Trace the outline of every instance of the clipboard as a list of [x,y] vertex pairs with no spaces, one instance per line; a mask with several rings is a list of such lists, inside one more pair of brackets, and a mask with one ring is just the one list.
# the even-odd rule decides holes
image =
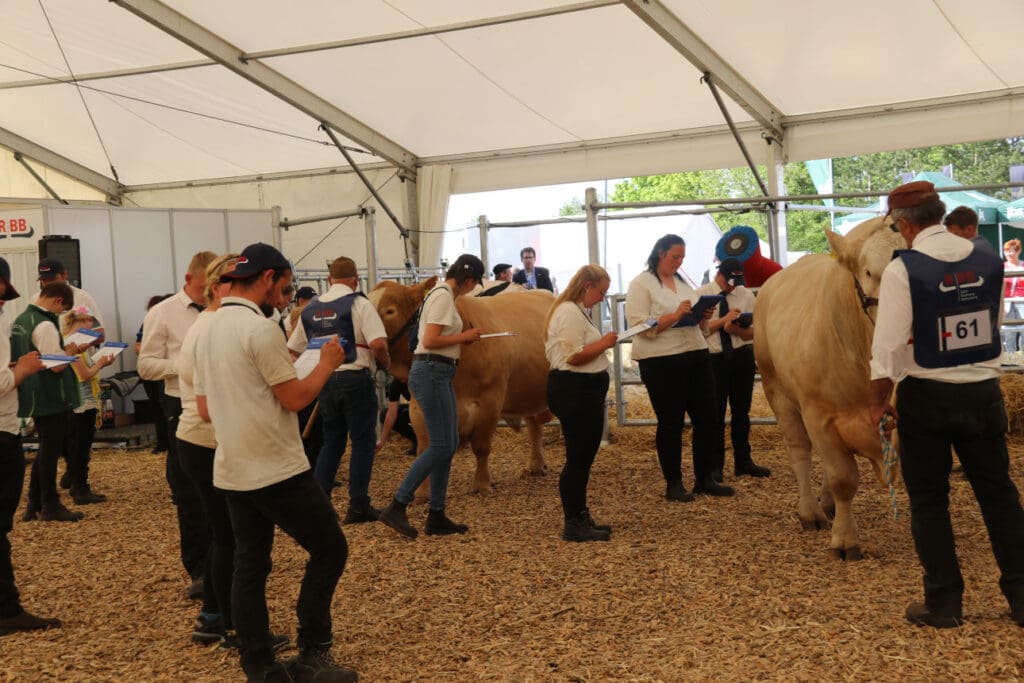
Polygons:
[[706,310],[712,307],[716,307],[725,298],[721,295],[702,295],[696,302],[692,304],[691,311],[682,317],[679,322],[672,326],[675,328],[693,326],[697,325],[702,319]]
[[65,343],[73,343],[81,347],[87,346],[92,344],[99,340],[103,335],[99,332],[88,328],[81,328],[64,338]]
[[645,332],[657,326],[657,318],[650,318],[641,323],[626,330],[619,334],[617,339],[617,343],[622,343],[641,333]]
[[45,368],[50,369],[71,363],[75,361],[77,357],[52,354],[45,354],[40,356],[40,358]]
[[739,315],[734,321],[736,325],[742,328],[749,328],[753,323],[753,312],[744,312]]
[[91,357],[91,361],[96,362],[100,356],[107,356],[116,357],[128,347],[128,344],[123,342],[113,342],[109,341],[104,343]]
[[322,336],[310,339],[305,350],[295,360],[294,365],[297,373],[298,379],[302,379],[309,375],[320,361],[320,350],[323,345],[333,338],[333,336]]

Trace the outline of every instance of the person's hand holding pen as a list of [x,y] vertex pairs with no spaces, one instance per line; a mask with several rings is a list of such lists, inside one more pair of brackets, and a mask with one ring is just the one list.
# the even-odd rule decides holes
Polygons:
[[475,328],[471,322],[467,322],[466,327],[463,331],[460,336],[461,343],[466,344],[470,344],[479,340],[481,335],[481,329]]

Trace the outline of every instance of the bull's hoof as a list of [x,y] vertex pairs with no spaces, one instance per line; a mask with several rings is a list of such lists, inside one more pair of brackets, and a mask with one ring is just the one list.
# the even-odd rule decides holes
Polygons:
[[528,468],[523,471],[524,476],[535,477],[539,477],[544,476],[548,473],[548,469],[546,465],[539,468]]
[[824,513],[829,520],[834,520],[835,516],[835,507],[834,503],[830,505],[828,504],[822,504],[822,509]]
[[858,561],[863,559],[863,554],[859,546],[853,546],[849,548],[830,548],[829,554],[832,559],[842,561]]
[[812,520],[801,519],[800,521],[802,529],[805,531],[817,531],[830,529],[831,525],[827,519],[810,519]]
[[494,485],[490,485],[488,486],[474,486],[471,492],[484,496],[488,496],[493,495],[494,491]]

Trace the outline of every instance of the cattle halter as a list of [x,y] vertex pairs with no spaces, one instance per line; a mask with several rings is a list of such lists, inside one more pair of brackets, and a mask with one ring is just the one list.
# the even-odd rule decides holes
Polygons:
[[875,321],[874,321],[869,312],[869,308],[878,305],[879,301],[877,297],[867,297],[860,282],[854,274],[853,279],[862,309],[873,325]]

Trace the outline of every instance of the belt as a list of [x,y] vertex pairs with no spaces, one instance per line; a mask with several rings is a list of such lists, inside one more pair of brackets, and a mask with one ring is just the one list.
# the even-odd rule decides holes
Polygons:
[[333,374],[371,374],[369,368],[359,368],[357,369],[335,370]]
[[414,354],[412,359],[419,361],[438,362],[454,366],[458,366],[458,360],[439,354],[425,353],[420,354]]

